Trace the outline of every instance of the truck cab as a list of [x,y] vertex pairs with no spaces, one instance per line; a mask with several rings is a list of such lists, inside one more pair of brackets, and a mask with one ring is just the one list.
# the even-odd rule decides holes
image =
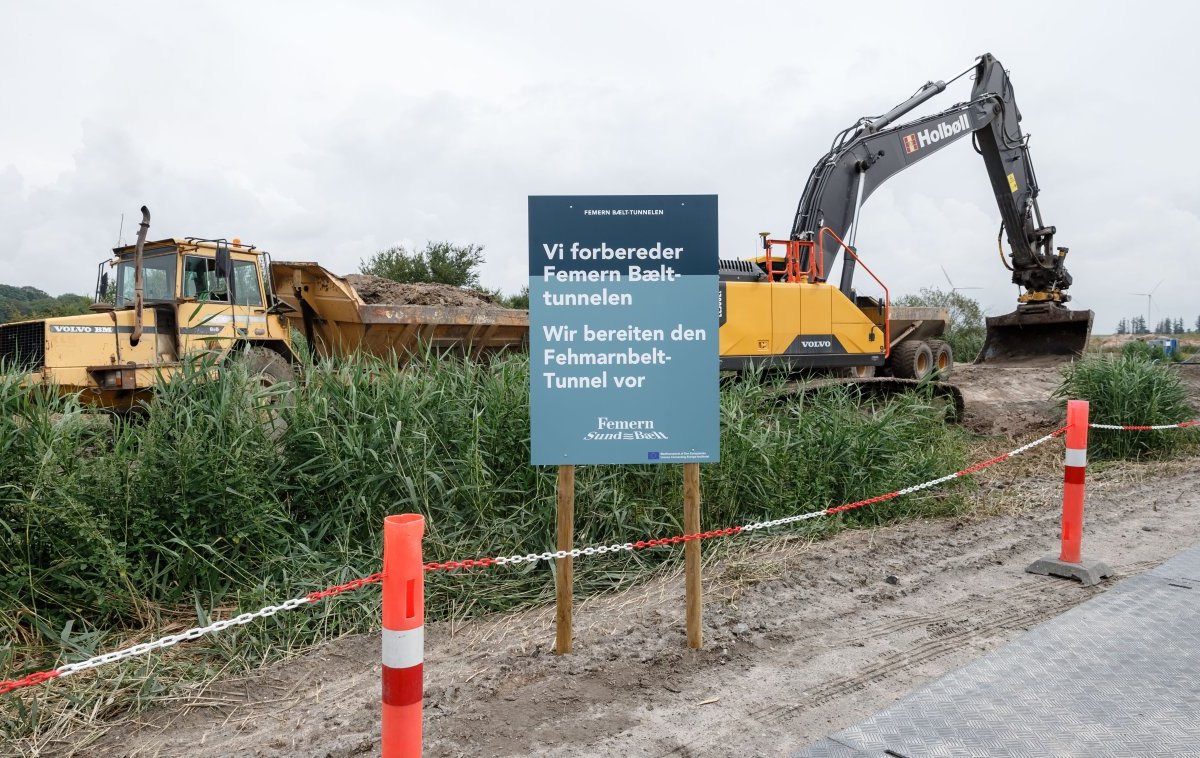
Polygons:
[[145,241],[141,255],[142,309],[137,309],[137,257],[134,245],[114,249],[114,256],[99,265],[95,301],[89,314],[0,325],[0,363],[27,373],[27,384],[54,384],[64,393],[83,391],[80,397],[90,404],[119,411],[131,410],[161,377],[168,382],[184,362],[208,357],[220,361],[239,347],[266,349],[289,361],[292,356],[289,323],[282,311],[288,307],[275,301],[264,273],[270,262],[266,253],[237,241],[190,238]]

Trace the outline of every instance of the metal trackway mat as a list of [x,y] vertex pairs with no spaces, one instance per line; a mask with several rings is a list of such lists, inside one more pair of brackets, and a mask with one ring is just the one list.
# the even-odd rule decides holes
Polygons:
[[1054,756],[1200,756],[1200,548],[1192,548],[1147,573],[1120,582],[1110,590],[1029,631],[1015,641],[916,692],[862,722],[830,736],[795,754],[795,758],[919,758],[948,756]]

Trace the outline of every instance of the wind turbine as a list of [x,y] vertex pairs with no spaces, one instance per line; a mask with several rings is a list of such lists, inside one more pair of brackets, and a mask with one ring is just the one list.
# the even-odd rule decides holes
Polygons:
[[978,290],[985,288],[977,286],[956,287],[950,278],[944,266],[939,266],[941,269],[947,281],[951,285],[952,294],[956,294],[962,290]]
[[1147,293],[1128,293],[1135,296],[1143,296],[1147,297],[1146,329],[1150,329],[1149,321],[1150,321],[1152,314],[1152,295],[1163,282],[1165,280],[1161,280]]

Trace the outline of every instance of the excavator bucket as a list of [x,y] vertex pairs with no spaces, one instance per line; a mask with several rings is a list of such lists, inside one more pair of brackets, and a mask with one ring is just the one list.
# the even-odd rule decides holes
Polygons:
[[975,362],[1000,365],[1051,365],[1076,359],[1082,355],[1088,343],[1094,314],[1091,310],[1073,311],[1057,304],[1020,305],[1017,310],[1011,313],[986,319],[986,335],[983,347]]

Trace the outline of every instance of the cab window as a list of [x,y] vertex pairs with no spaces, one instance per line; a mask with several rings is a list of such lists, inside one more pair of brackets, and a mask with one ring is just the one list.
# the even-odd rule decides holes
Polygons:
[[[209,302],[229,302],[229,289],[227,281],[217,275],[215,258],[188,255],[185,259],[183,285],[183,297]],[[236,305],[261,307],[263,303],[262,295],[259,285],[257,264],[252,261],[235,261],[233,263],[234,295]]]
[[193,298],[203,301],[228,301],[228,289],[225,280],[217,276],[215,268],[215,259],[196,256],[186,256],[184,264],[183,287],[183,298]]
[[263,303],[259,280],[257,263],[250,261],[238,261],[233,262],[234,269],[235,291],[237,304],[246,306],[261,307]]
[[[143,260],[143,283],[144,297],[145,301],[169,301],[175,299],[176,256],[172,254],[152,256],[148,250]],[[117,273],[116,307],[124,307],[133,304],[135,297],[135,279],[134,266],[132,258],[119,262]]]

